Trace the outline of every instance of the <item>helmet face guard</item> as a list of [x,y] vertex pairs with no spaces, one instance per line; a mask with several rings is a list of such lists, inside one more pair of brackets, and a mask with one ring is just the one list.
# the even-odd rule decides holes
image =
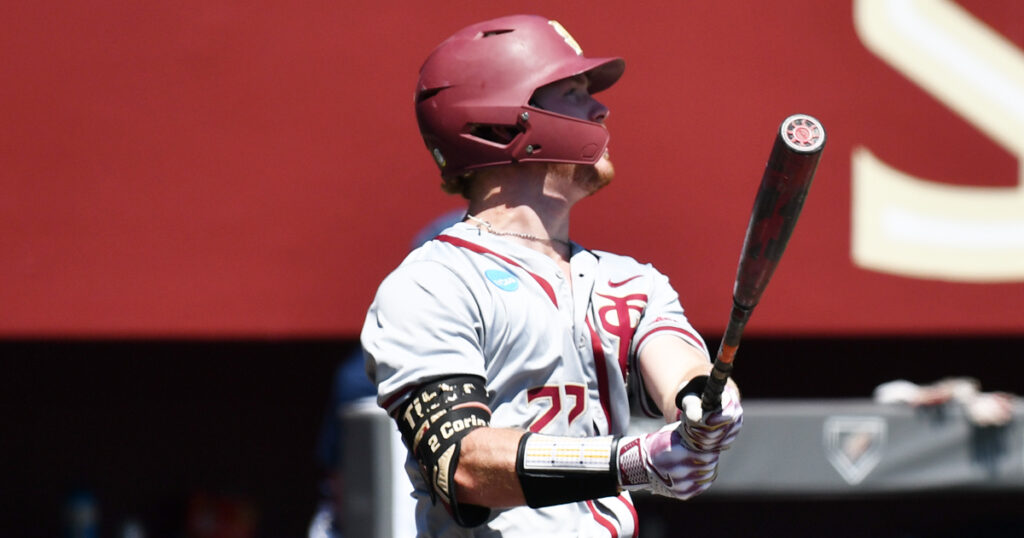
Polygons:
[[624,71],[624,61],[619,58],[585,58],[577,43],[559,23],[538,16],[518,15],[491,20],[464,28],[440,44],[428,58],[421,69],[416,91],[416,114],[422,136],[444,177],[455,177],[475,169],[518,162],[544,162],[594,164],[602,157],[610,136],[602,123],[567,116],[540,109],[530,104],[531,97],[539,87],[581,74],[588,75],[590,94],[602,91],[616,82]]

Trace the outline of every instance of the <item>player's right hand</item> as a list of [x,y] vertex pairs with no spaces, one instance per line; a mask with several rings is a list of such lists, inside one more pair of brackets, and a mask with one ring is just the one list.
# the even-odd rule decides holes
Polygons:
[[618,442],[616,453],[620,487],[629,490],[645,489],[660,495],[682,499],[689,499],[708,489],[716,477],[719,452],[715,451],[710,452],[694,450],[685,444],[682,436],[677,430],[681,424],[672,423],[655,432],[638,436],[623,436]]

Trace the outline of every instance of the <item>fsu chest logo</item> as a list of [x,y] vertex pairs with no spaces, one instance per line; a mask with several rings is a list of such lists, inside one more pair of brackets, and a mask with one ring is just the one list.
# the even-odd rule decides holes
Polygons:
[[603,332],[612,336],[617,340],[619,363],[624,365],[634,332],[647,305],[648,297],[646,293],[640,293],[639,290],[642,280],[639,280],[640,274],[622,279],[609,279],[605,286],[600,286],[593,296],[593,301],[597,318],[597,324]]

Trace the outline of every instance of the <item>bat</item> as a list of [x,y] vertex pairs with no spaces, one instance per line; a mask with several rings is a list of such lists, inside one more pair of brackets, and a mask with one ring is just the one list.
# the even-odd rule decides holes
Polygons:
[[692,401],[684,405],[691,420],[699,421],[701,412],[709,413],[720,409],[722,392],[730,375],[743,331],[783,254],[803,206],[819,162],[826,140],[824,128],[819,120],[805,114],[796,114],[786,118],[779,128],[756,195],[739,261],[733,294],[733,304],[729,320],[714,362],[714,366],[701,395],[699,407]]

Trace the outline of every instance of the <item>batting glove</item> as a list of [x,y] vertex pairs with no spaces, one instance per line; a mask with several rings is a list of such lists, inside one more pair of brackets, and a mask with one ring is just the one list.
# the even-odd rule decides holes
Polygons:
[[616,449],[620,487],[629,490],[647,490],[657,494],[684,500],[694,497],[709,488],[716,477],[719,453],[697,451],[687,446],[678,430],[679,422],[665,426],[656,432],[637,436],[629,436],[619,439]]
[[682,407],[677,413],[677,420],[681,420],[681,431],[685,444],[696,451],[717,452],[728,449],[737,437],[742,426],[743,418],[743,411],[739,395],[735,388],[727,385],[724,389],[721,400],[721,410],[703,414],[701,407],[701,398],[697,395],[688,395],[682,398]]

